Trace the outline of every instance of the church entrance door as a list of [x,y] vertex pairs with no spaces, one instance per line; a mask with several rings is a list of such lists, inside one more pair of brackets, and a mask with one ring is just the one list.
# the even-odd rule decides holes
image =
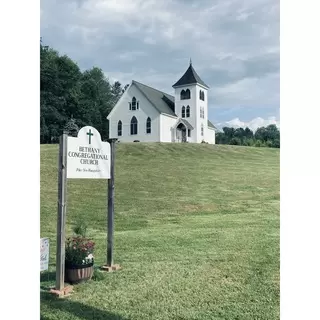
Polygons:
[[177,126],[177,136],[178,140],[180,140],[182,142],[187,142],[187,129],[185,125],[181,123]]
[[182,130],[182,142],[186,142],[186,128],[185,128],[183,129]]

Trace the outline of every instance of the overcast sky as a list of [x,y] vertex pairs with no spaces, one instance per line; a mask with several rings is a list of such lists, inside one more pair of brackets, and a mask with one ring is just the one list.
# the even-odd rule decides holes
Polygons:
[[41,34],[44,44],[51,46],[62,54],[66,54],[76,62],[82,70],[96,66],[101,68],[110,81],[118,80],[123,84],[130,83],[133,79],[173,95],[172,86],[188,68],[190,56],[195,69],[204,82],[209,85],[209,119],[219,127],[226,124],[234,126],[249,126],[254,129],[259,126],[275,123],[280,124],[279,113],[279,53],[280,49],[279,40],[279,0],[89,0],[41,0]]

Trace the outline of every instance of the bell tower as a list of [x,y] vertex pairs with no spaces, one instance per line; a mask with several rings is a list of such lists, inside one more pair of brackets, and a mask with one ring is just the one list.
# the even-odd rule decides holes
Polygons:
[[184,122],[186,121],[189,128],[188,135],[188,141],[193,142],[201,142],[207,136],[208,124],[208,95],[207,93],[209,88],[201,79],[194,69],[190,57],[190,63],[188,68],[181,78],[173,85],[175,92],[175,112],[180,120]]

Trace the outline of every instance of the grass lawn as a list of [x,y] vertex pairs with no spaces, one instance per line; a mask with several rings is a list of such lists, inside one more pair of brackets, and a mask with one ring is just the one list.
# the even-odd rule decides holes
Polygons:
[[[232,320],[279,319],[280,273],[279,262],[280,258],[279,239],[280,230],[279,149],[241,147],[216,145],[119,143],[116,149],[114,262],[120,264],[123,269],[113,273],[99,273],[100,278],[74,286],[74,292],[70,297],[58,299],[47,293],[47,288],[55,284],[55,252],[57,209],[57,179],[58,145],[41,145],[41,237],[50,237],[50,271],[41,275],[41,320],[107,319],[132,320],[162,319],[189,320],[219,319]],[[67,236],[72,234],[72,227],[78,218],[83,218],[89,225],[88,234],[96,242],[95,263],[99,267],[106,262],[106,225],[107,181],[97,180],[68,180]]]

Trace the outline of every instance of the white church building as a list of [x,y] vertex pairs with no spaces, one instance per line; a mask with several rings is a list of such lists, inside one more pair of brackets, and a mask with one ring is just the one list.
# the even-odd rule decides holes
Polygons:
[[107,117],[109,121],[109,138],[116,138],[121,142],[181,142],[200,143],[203,141],[211,144],[215,144],[215,133],[216,129],[212,123],[208,120],[208,91],[209,87],[202,81],[194,69],[190,60],[190,65],[184,74],[173,86],[175,92],[173,96],[133,80]]

